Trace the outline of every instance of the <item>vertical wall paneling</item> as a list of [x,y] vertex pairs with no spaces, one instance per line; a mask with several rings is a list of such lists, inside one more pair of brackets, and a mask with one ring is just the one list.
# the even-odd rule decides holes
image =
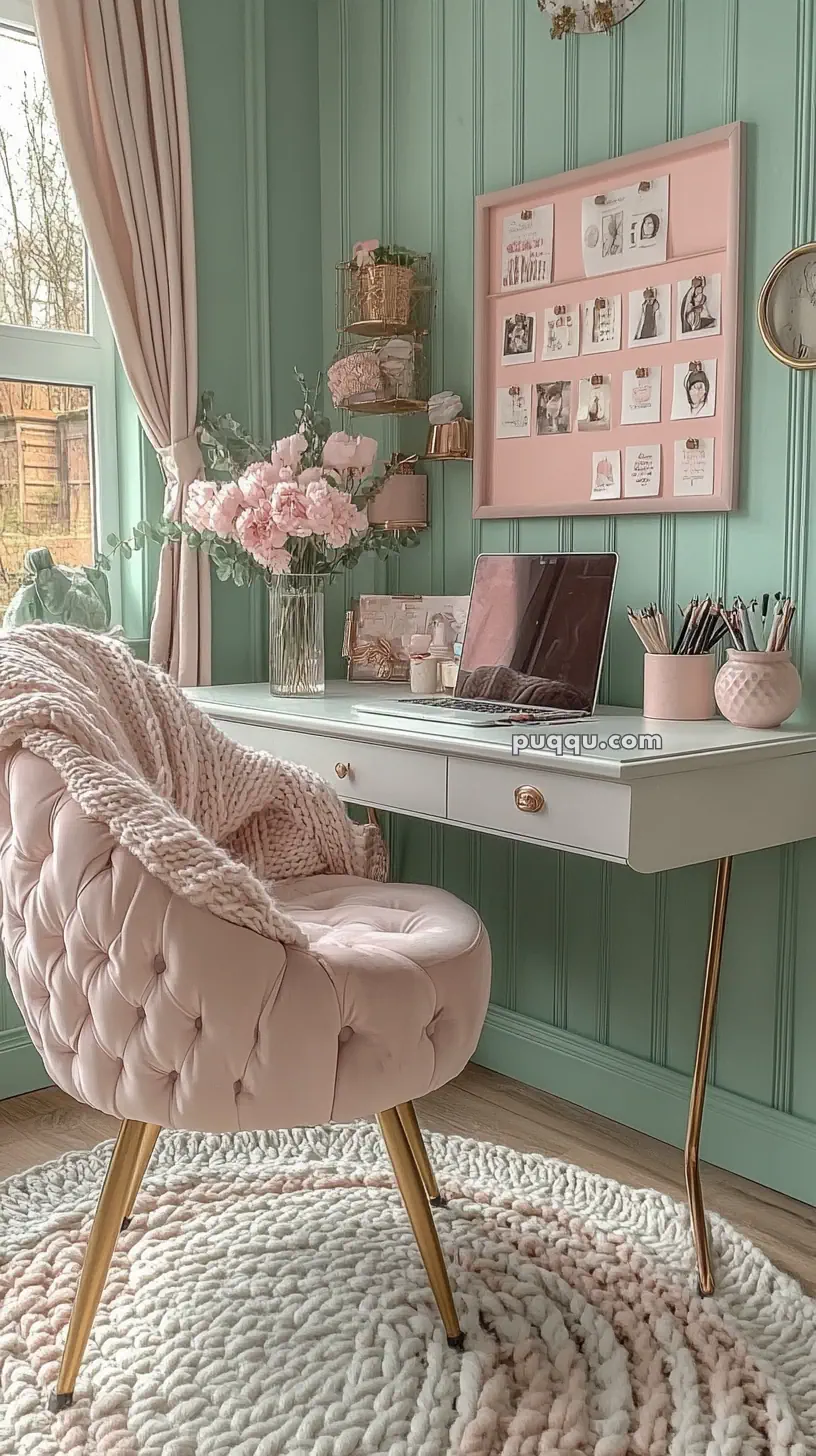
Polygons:
[[[807,0],[775,8],[772,23],[763,0],[650,0],[609,36],[553,40],[534,0],[411,0],[319,0],[324,271],[357,237],[390,223],[403,241],[430,248],[438,271],[439,303],[434,338],[434,386],[469,391],[472,348],[472,209],[474,195],[741,118],[746,122],[746,218],[741,509],[729,516],[473,522],[470,509],[470,469],[460,464],[430,467],[433,526],[416,551],[402,556],[398,577],[402,590],[466,590],[474,556],[481,550],[617,549],[622,564],[602,691],[603,700],[636,705],[642,700],[642,651],[625,618],[625,604],[658,600],[669,610],[695,592],[746,593],[788,585],[803,606],[799,637],[803,668],[816,671],[816,604],[808,590],[816,527],[807,492],[813,461],[812,380],[786,371],[764,350],[753,322],[756,294],[773,261],[788,247],[813,235],[814,20]],[[691,1068],[711,897],[712,869],[700,865],[655,879],[564,855],[402,820],[395,831],[401,873],[444,883],[479,906],[493,938],[496,964],[491,1013],[479,1056],[499,1066],[673,1139],[682,1137],[681,1091]],[[805,848],[746,857],[735,865],[707,1146],[731,1166],[816,1195],[816,1160],[802,1156],[816,1118],[816,1072],[797,1027],[816,1016],[816,992],[808,952],[816,933],[807,888],[816,867],[816,850]],[[333,320],[324,301],[324,356],[333,350]],[[413,443],[412,424],[403,423],[398,438]]]

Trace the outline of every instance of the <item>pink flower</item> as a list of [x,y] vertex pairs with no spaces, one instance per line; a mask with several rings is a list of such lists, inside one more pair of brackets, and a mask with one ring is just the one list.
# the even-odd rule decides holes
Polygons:
[[209,528],[218,535],[233,540],[236,536],[236,519],[245,505],[244,495],[239,486],[233,481],[220,486],[218,491],[211,503],[209,514]]
[[285,534],[306,538],[314,533],[309,520],[306,496],[298,483],[283,481],[275,487],[271,500],[273,516],[276,523]]
[[[277,569],[273,565],[286,542],[286,532],[280,528],[274,517],[272,502],[266,498],[261,504],[243,511],[238,520],[236,530],[237,538],[245,550],[262,564]],[[289,552],[283,552],[287,557]]]
[[344,432],[335,432],[327,439],[322,458],[324,468],[341,472],[351,471],[354,475],[362,477],[370,472],[377,455],[377,442],[370,437],[350,436]]
[[269,497],[280,479],[280,466],[277,462],[264,460],[250,465],[240,477],[238,483],[244,495],[247,505],[257,505]]
[[299,469],[301,459],[307,448],[307,442],[304,435],[299,432],[283,438],[277,442],[273,454],[273,460],[276,456],[281,465],[289,468],[296,473]]
[[289,571],[291,563],[291,555],[288,550],[282,549],[272,549],[267,554],[265,565],[276,575],[286,574]]
[[325,538],[329,546],[339,549],[348,545],[353,534],[362,534],[367,530],[369,525],[366,511],[356,508],[350,495],[345,491],[333,490],[332,497],[333,520],[331,526],[325,533]]
[[[338,493],[335,487],[326,479],[318,475],[318,479],[307,482],[305,492],[308,517],[315,535],[324,536],[332,529],[335,518],[335,511],[333,499]],[[301,485],[305,478],[301,475]]]
[[379,239],[370,239],[372,240],[359,241],[354,244],[353,251],[353,261],[356,266],[360,267],[369,264],[373,262],[373,255],[380,245]]
[[202,480],[194,480],[188,488],[184,517],[187,524],[199,531],[210,529],[211,509],[212,503],[218,492],[219,488],[219,483]]

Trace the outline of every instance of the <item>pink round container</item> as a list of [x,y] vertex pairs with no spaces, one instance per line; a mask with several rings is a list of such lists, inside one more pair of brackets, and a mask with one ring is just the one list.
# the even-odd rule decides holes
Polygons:
[[647,653],[644,658],[644,717],[665,720],[706,720],[714,717],[716,712],[714,697],[714,657],[710,654],[669,654]]
[[799,674],[791,660],[789,651],[752,652],[729,649],[725,663],[718,674],[715,685],[716,702],[724,717],[736,726],[751,728],[778,728],[794,711],[800,702],[802,689]]

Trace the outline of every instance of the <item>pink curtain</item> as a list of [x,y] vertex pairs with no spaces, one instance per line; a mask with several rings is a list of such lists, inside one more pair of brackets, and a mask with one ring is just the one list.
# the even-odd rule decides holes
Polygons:
[[[189,123],[178,0],[34,0],[36,22],[62,144],[90,249],[122,359],[146,431],[158,453],[166,478],[165,512],[180,520],[187,486],[202,472],[203,463],[195,431],[198,386],[195,266]],[[167,668],[181,684],[193,685],[210,681],[210,563],[184,544],[163,546],[151,634],[151,660]]]

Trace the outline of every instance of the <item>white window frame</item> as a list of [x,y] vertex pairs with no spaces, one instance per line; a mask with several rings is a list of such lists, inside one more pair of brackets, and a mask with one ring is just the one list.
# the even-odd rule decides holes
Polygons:
[[[86,244],[86,305],[88,312],[88,331],[83,333],[0,324],[0,377],[26,382],[85,387],[91,391],[90,423],[92,514],[95,549],[104,551],[108,533],[121,534],[117,438],[116,347],[108,314]],[[0,21],[35,32],[32,0],[0,0]],[[122,621],[122,587],[120,562],[118,556],[109,575],[113,622]]]

